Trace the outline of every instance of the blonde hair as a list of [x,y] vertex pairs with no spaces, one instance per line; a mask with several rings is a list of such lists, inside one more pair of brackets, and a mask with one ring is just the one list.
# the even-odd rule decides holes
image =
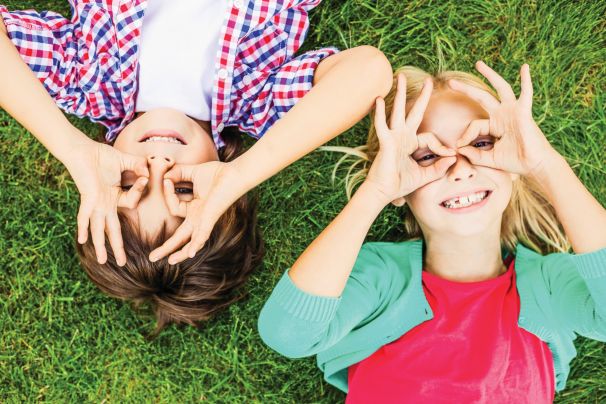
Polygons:
[[[503,214],[501,229],[501,245],[510,251],[515,251],[515,246],[519,242],[538,253],[545,254],[552,252],[567,252],[570,248],[570,244],[557,218],[556,213],[538,182],[529,177],[521,176],[513,184],[511,200]],[[448,89],[448,81],[454,79],[488,92],[498,99],[497,94],[479,78],[469,73],[457,71],[443,71],[433,76],[419,68],[405,65],[394,73],[394,85],[385,99],[386,115],[390,116],[394,101],[396,76],[400,73],[405,73],[407,86],[406,93],[407,106],[419,97],[425,78],[432,78],[435,90]],[[349,159],[355,159],[347,170],[345,181],[347,195],[350,199],[356,186],[364,180],[373,161],[380,149],[374,125],[371,124],[366,145],[353,148],[324,146],[323,150],[336,151],[347,153],[337,163],[333,171],[333,181],[340,165]],[[403,224],[407,238],[414,239],[423,237],[421,229],[410,209],[404,208]],[[374,109],[371,113],[371,122],[374,121]]]

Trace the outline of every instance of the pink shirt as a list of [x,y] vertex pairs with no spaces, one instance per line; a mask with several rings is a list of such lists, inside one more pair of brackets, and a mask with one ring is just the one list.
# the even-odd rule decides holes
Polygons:
[[476,403],[552,403],[554,396],[554,366],[551,352],[546,343],[517,325],[520,303],[515,281],[514,261],[509,259],[507,272],[495,278],[483,281],[466,283],[450,281],[422,271],[423,288],[435,317],[419,325],[394,342],[383,346],[369,357],[349,368],[348,379],[349,392],[346,400],[347,404],[374,402],[388,403],[397,402],[412,402],[451,403],[455,402]]

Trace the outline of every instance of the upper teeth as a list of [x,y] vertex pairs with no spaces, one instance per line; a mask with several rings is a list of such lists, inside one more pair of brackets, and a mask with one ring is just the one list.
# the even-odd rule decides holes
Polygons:
[[178,144],[182,144],[182,142],[176,138],[163,136],[152,136],[148,138],[143,142],[155,142],[157,141],[174,143]]
[[477,193],[461,197],[456,197],[449,200],[443,202],[443,205],[448,208],[459,208],[466,207],[479,202],[485,198],[488,194],[488,191],[483,191]]

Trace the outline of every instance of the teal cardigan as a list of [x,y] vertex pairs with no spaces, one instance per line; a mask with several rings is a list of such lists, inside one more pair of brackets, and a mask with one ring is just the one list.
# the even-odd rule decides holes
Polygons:
[[[293,358],[317,355],[317,363],[327,382],[347,393],[347,367],[368,357],[382,346],[397,339],[414,327],[432,318],[433,314],[422,288],[423,239],[396,243],[380,242],[366,243],[362,247],[342,295],[336,298],[311,295],[297,288],[291,281],[287,270],[280,280],[260,313],[258,325],[260,336],[266,344],[284,356]],[[570,362],[577,355],[573,342],[577,334],[606,342],[606,248],[593,252],[581,254],[554,253],[542,256],[518,243],[515,255],[516,284],[521,304],[518,325],[547,343],[553,356],[557,392],[564,389],[570,369]]]

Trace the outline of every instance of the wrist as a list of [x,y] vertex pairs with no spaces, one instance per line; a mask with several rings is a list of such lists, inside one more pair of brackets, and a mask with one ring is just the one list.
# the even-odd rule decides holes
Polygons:
[[565,158],[558,153],[554,148],[546,153],[545,157],[539,165],[534,170],[529,173],[529,175],[539,182],[545,181],[560,171],[560,168],[567,165]]
[[53,153],[57,159],[63,163],[63,165],[69,169],[72,164],[81,158],[82,155],[87,153],[90,148],[98,143],[91,139],[74,127],[70,127],[63,130],[61,134],[63,137],[61,144]]
[[373,183],[367,180],[360,185],[352,198],[363,200],[365,204],[370,210],[379,212],[385,208],[391,201],[383,192],[379,190],[377,186]]

